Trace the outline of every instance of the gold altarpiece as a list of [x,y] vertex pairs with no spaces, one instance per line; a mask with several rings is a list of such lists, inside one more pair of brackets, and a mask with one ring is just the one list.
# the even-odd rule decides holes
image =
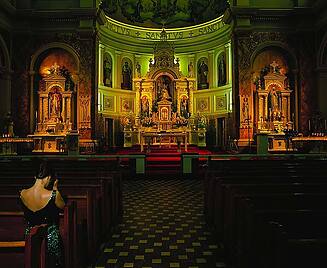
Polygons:
[[290,90],[287,76],[280,73],[280,69],[276,62],[270,63],[271,71],[263,77],[264,81],[258,81],[255,97],[255,125],[256,127],[255,132],[259,134],[262,133],[266,133],[270,141],[269,148],[272,151],[281,151],[289,149],[285,135],[285,130],[289,130],[294,128],[294,116],[291,112],[291,104],[292,100],[291,96],[292,90]]
[[[137,139],[129,141],[125,139],[124,145],[128,147],[135,143],[141,144],[145,142],[144,137],[150,137],[152,132],[154,137],[158,137],[158,133],[164,133],[169,143],[173,140],[179,144],[178,137],[185,136],[183,143],[190,143],[190,135],[193,110],[193,93],[195,82],[195,77],[187,77],[181,73],[180,68],[179,59],[174,57],[174,48],[171,42],[167,42],[167,35],[164,29],[161,34],[160,41],[156,42],[154,46],[154,58],[149,60],[148,71],[144,77],[138,75],[133,79],[134,87],[136,91],[136,107],[135,111],[136,115],[135,121],[134,132],[138,132]],[[126,137],[131,137],[130,133],[125,129],[124,133]],[[151,141],[156,143],[156,138]],[[160,138],[160,144],[164,141]]]
[[60,74],[59,66],[53,66],[50,70],[50,74],[46,76],[40,81],[40,85],[38,93],[38,104],[37,123],[35,133],[28,136],[34,138],[34,152],[59,152],[64,150],[63,145],[64,147],[66,136],[72,129],[72,116],[73,92],[69,89],[66,88],[66,78]]

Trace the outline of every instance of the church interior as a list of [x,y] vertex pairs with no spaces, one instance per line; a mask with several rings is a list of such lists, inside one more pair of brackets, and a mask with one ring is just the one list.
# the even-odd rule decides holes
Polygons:
[[0,8],[0,201],[0,262],[7,267],[48,267],[49,246],[46,233],[24,235],[24,215],[17,201],[21,189],[31,187],[40,161],[47,159],[59,179],[59,188],[67,200],[65,208],[60,214],[59,228],[63,242],[64,262],[60,267],[212,268],[216,267],[243,268],[325,267],[327,208],[326,166],[327,136],[327,2],[322,0],[17,0],[2,0]]

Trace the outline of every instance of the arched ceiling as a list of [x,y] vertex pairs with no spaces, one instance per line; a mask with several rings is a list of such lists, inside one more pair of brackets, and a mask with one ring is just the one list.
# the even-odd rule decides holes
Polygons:
[[209,21],[220,16],[225,11],[229,4],[227,0],[102,0],[102,8],[108,16],[119,21],[130,24],[144,27],[159,28],[165,27],[166,28],[175,28],[195,25],[201,23]]

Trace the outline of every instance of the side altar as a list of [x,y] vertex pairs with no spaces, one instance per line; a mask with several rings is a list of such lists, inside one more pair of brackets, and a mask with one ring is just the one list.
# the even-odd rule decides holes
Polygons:
[[[148,71],[144,77],[141,77],[139,67],[133,80],[134,90],[136,90],[136,103],[135,116],[130,115],[123,118],[124,134],[124,147],[129,147],[136,144],[140,144],[142,151],[144,144],[148,144],[170,145],[174,143],[179,144],[184,143],[185,150],[187,150],[187,144],[191,143],[196,144],[198,139],[192,139],[191,131],[196,131],[195,120],[193,109],[193,93],[196,82],[193,71],[186,76],[180,71],[179,59],[175,57],[173,44],[167,41],[167,35],[164,29],[162,30],[160,40],[154,44],[154,59],[149,59]],[[201,128],[201,136],[206,135]]]
[[34,140],[34,148],[33,152],[61,152],[65,150],[66,136],[70,134],[72,130],[73,100],[74,93],[69,83],[62,73],[62,68],[56,64],[49,69],[50,74],[46,75],[40,82],[38,93],[38,98],[37,123],[34,134],[28,136]]
[[[288,78],[280,72],[280,69],[276,61],[269,65],[270,71],[263,77],[263,82],[259,79],[256,90],[255,109],[255,116],[254,114],[256,130],[254,131],[258,134],[266,134],[268,139],[268,151],[290,151],[289,140],[287,133],[292,130],[294,130],[294,113],[291,113],[291,109],[293,105],[292,95],[292,91],[289,86]],[[248,111],[244,107],[243,111],[248,114]]]

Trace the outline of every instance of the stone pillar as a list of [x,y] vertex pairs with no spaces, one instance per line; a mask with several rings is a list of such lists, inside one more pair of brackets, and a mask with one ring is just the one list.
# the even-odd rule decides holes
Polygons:
[[98,67],[99,77],[98,75],[99,79],[99,85],[103,86],[104,85],[103,80],[103,69],[104,53],[104,47],[105,49],[104,45],[100,44],[99,45],[99,69]]
[[232,54],[231,43],[229,43],[225,45],[226,61],[226,84],[231,84],[232,82]]
[[121,57],[121,52],[119,51],[115,51],[116,55],[116,59],[114,63],[113,61],[113,66],[115,66],[115,68],[113,68],[113,76],[115,79],[115,81],[113,81],[113,88],[121,88],[121,79],[122,81],[121,72],[122,68]]
[[215,79],[213,78],[217,75],[214,74],[216,74],[214,66],[217,65],[214,62],[214,51],[212,50],[213,51],[209,51],[208,60],[208,67],[209,73],[208,75],[209,89],[213,87],[215,87],[214,81]]

